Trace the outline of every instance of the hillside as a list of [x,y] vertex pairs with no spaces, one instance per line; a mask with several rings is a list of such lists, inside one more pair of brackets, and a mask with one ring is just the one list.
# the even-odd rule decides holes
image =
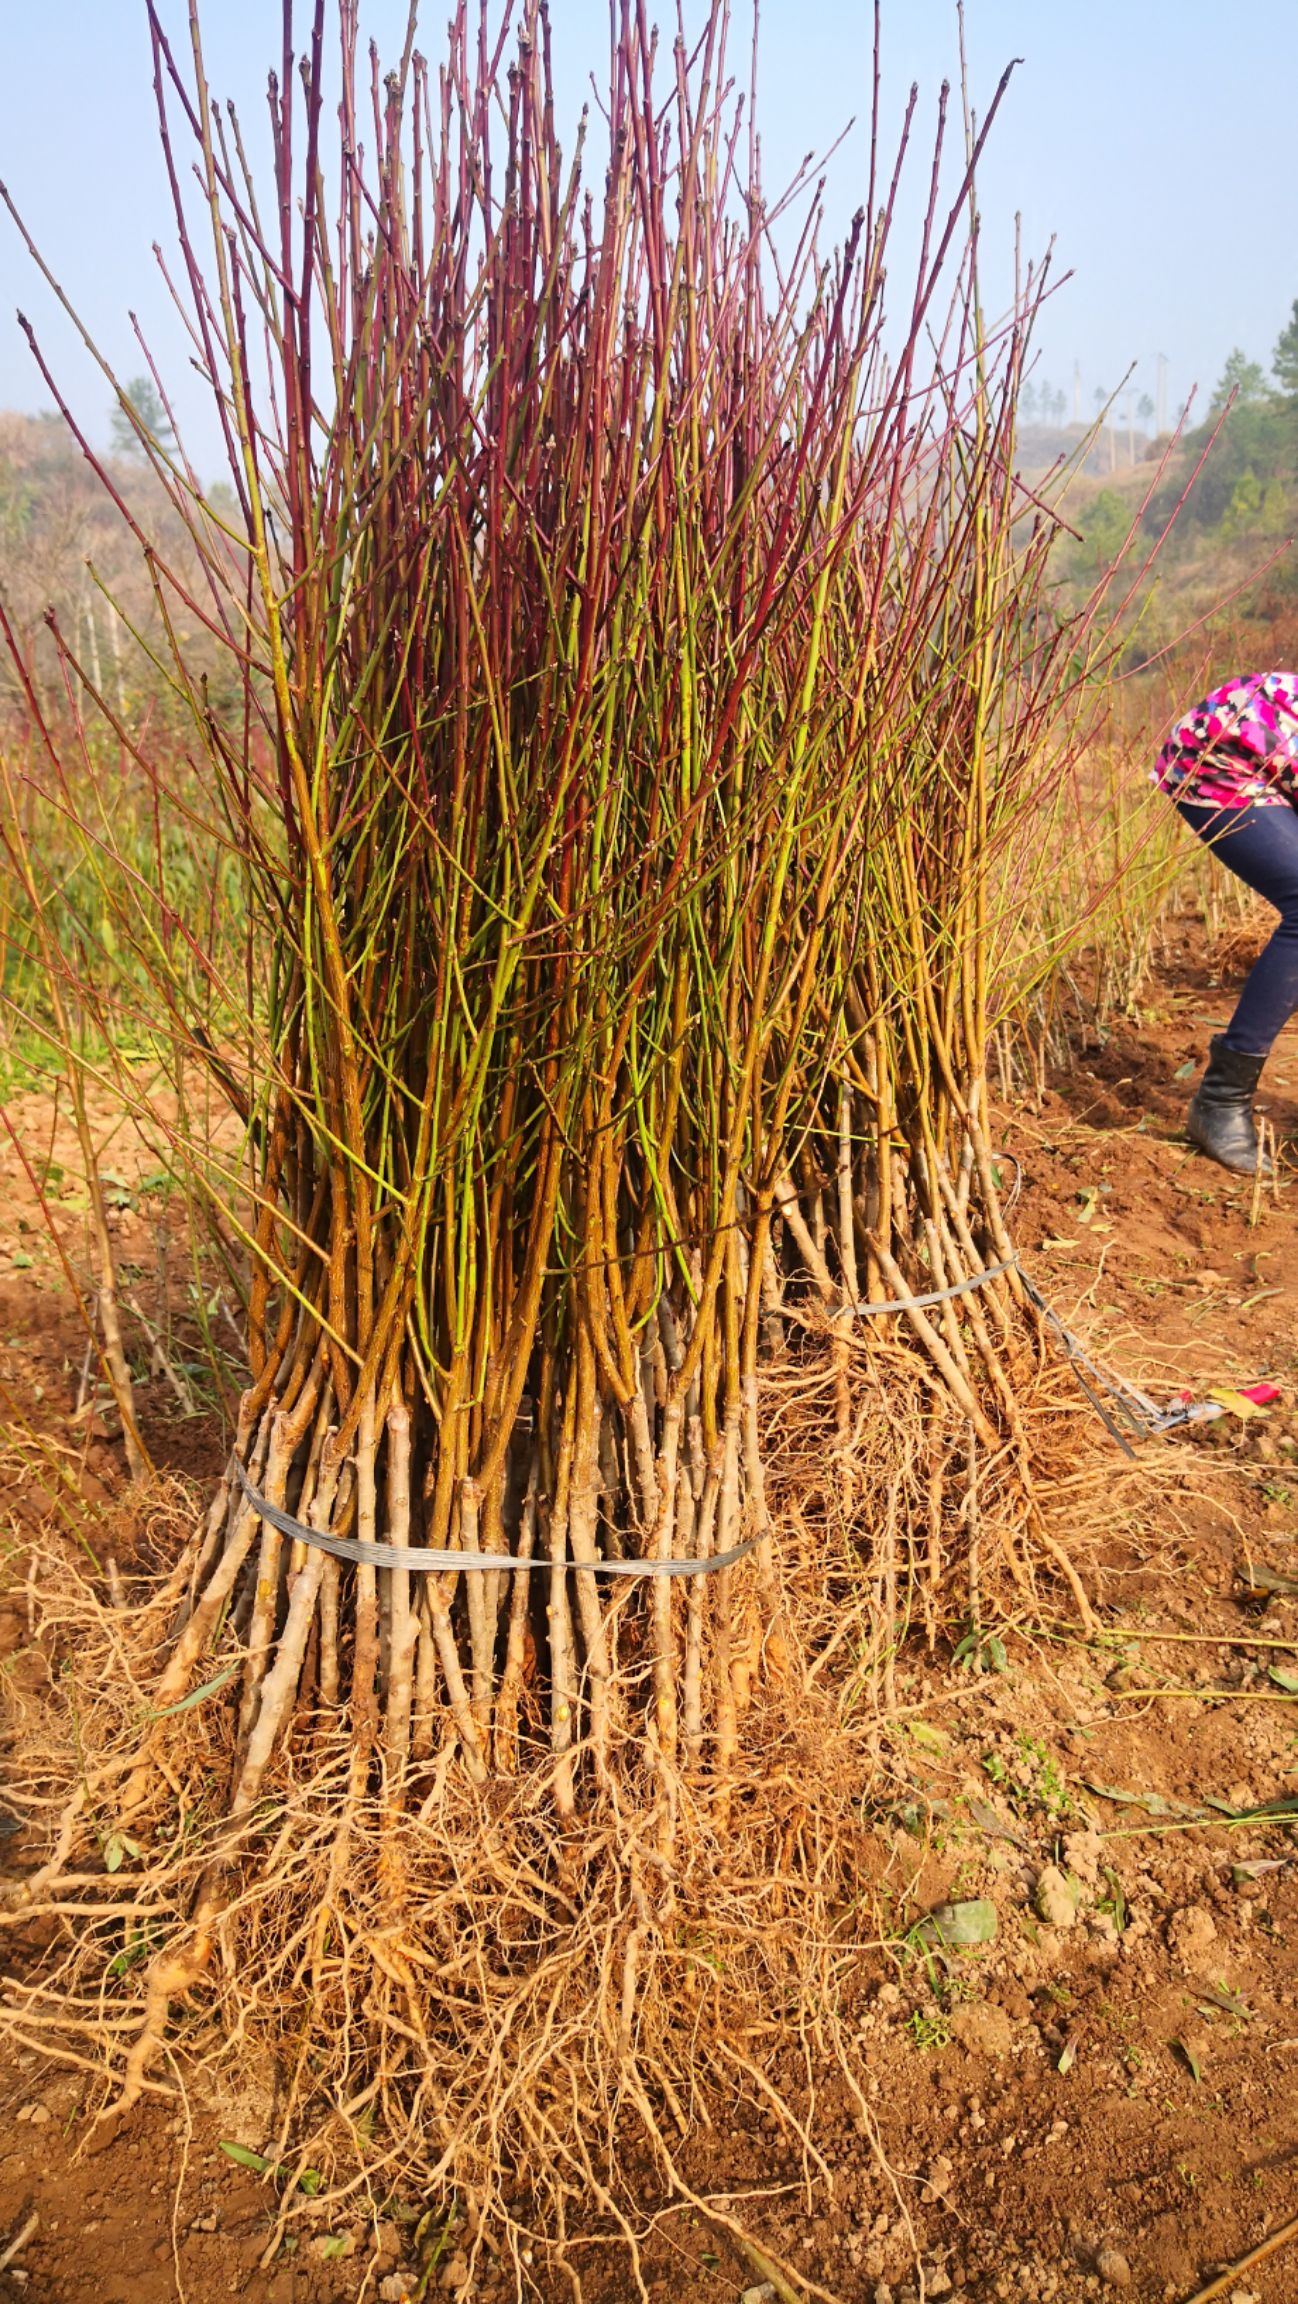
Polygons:
[[1088,439],[1078,428],[1026,427],[1020,436],[1020,473],[1032,491],[1068,472],[1061,505],[1074,534],[1062,538],[1055,556],[1063,604],[1075,609],[1116,565],[1114,599],[1128,600],[1112,706],[1115,724],[1129,733],[1166,719],[1186,698],[1243,667],[1298,660],[1298,401],[1270,394],[1241,402],[1183,435],[1135,444],[1136,454],[1110,463],[1110,437]]
[[[167,723],[175,707],[148,654],[162,636],[153,584],[130,521],[135,520],[177,567],[187,566],[186,546],[150,467],[140,452],[109,453],[103,465],[118,506],[59,417],[0,411],[0,599],[22,657],[43,688],[58,687],[57,658],[50,625],[118,716],[145,713],[152,727]],[[20,683],[6,651],[0,657],[0,699],[17,702]]]

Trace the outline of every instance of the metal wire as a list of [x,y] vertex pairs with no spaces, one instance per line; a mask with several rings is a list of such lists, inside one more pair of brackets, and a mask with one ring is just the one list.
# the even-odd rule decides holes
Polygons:
[[947,1288],[911,1297],[879,1302],[858,1302],[849,1307],[857,1316],[868,1317],[933,1307],[980,1288],[1009,1270],[1018,1267],[1017,1257],[1009,1257]]
[[281,1534],[339,1559],[386,1569],[405,1569],[416,1573],[467,1572],[550,1572],[556,1567],[617,1577],[712,1575],[735,1564],[755,1551],[761,1538],[752,1537],[743,1544],[702,1559],[597,1559],[579,1562],[570,1558],[556,1564],[547,1556],[520,1558],[510,1553],[488,1553],[424,1547],[406,1547],[337,1537],[310,1527],[274,1504],[253,1487],[236,1458],[233,1465],[237,1481],[252,1509]]

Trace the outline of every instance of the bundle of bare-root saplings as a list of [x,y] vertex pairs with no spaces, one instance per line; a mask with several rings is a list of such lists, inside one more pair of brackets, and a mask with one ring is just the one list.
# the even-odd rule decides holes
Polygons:
[[[544,7],[457,9],[442,58],[358,72],[355,6],[322,0],[270,89],[274,165],[259,182],[237,124],[150,13],[180,256],[171,271],[230,459],[218,491],[137,414],[141,466],[186,541],[164,553],[108,470],[158,599],[157,673],[188,714],[173,750],[107,700],[68,644],[58,695],[26,679],[34,784],[69,822],[93,741],[117,746],[121,802],[83,830],[158,1017],[157,1059],[233,1098],[221,1159],[168,1109],[172,1143],[245,1268],[247,1375],[226,1473],[202,1522],[118,1608],[93,1572],[48,1566],[51,1641],[79,1614],[77,1699],[53,1676],[30,1813],[50,1838],[10,1917],[48,1916],[43,1964],[7,1998],[24,2038],[61,2004],[100,2032],[125,2101],[249,2037],[275,2045],[285,2081],[267,2158],[385,2196],[413,2169],[486,2250],[621,2226],[655,2181],[688,2188],[690,2105],[715,2086],[781,2102],[769,2055],[801,2036],[861,2087],[849,2035],[863,1762],[844,1685],[916,1609],[939,1629],[966,1615],[971,1482],[996,1506],[996,1560],[1021,1580],[1067,1571],[1037,1518],[1021,1392],[1036,1355],[996,1197],[983,1082],[1000,863],[1061,743],[1091,629],[1053,623],[1044,575],[1053,522],[1013,481],[1015,398],[1037,287],[993,330],[979,307],[974,176],[987,128],[940,116],[930,201],[904,287],[891,222],[901,161],[872,138],[860,215],[829,253],[812,178],[768,203],[747,96],[735,95],[721,4],[689,45],[655,40],[635,0],[613,0],[610,74],[594,118],[561,143]],[[163,841],[116,849],[137,802],[208,856],[223,902],[177,921]],[[815,1504],[778,1512],[766,1497],[788,1432],[817,1455]],[[211,913],[241,940],[241,966],[212,957]]]

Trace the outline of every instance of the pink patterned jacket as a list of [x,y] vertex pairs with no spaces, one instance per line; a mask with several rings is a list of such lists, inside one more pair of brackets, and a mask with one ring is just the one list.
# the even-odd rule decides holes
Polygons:
[[1215,689],[1177,724],[1157,757],[1153,779],[1174,800],[1207,807],[1298,806],[1298,677],[1285,670],[1238,677]]

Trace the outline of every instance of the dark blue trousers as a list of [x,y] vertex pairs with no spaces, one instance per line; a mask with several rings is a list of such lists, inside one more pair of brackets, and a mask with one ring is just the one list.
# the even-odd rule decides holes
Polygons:
[[1227,868],[1277,910],[1280,916],[1272,937],[1249,974],[1225,1034],[1227,1046],[1241,1053],[1264,1057],[1298,1006],[1298,811],[1289,806],[1218,807],[1177,803],[1178,813]]

